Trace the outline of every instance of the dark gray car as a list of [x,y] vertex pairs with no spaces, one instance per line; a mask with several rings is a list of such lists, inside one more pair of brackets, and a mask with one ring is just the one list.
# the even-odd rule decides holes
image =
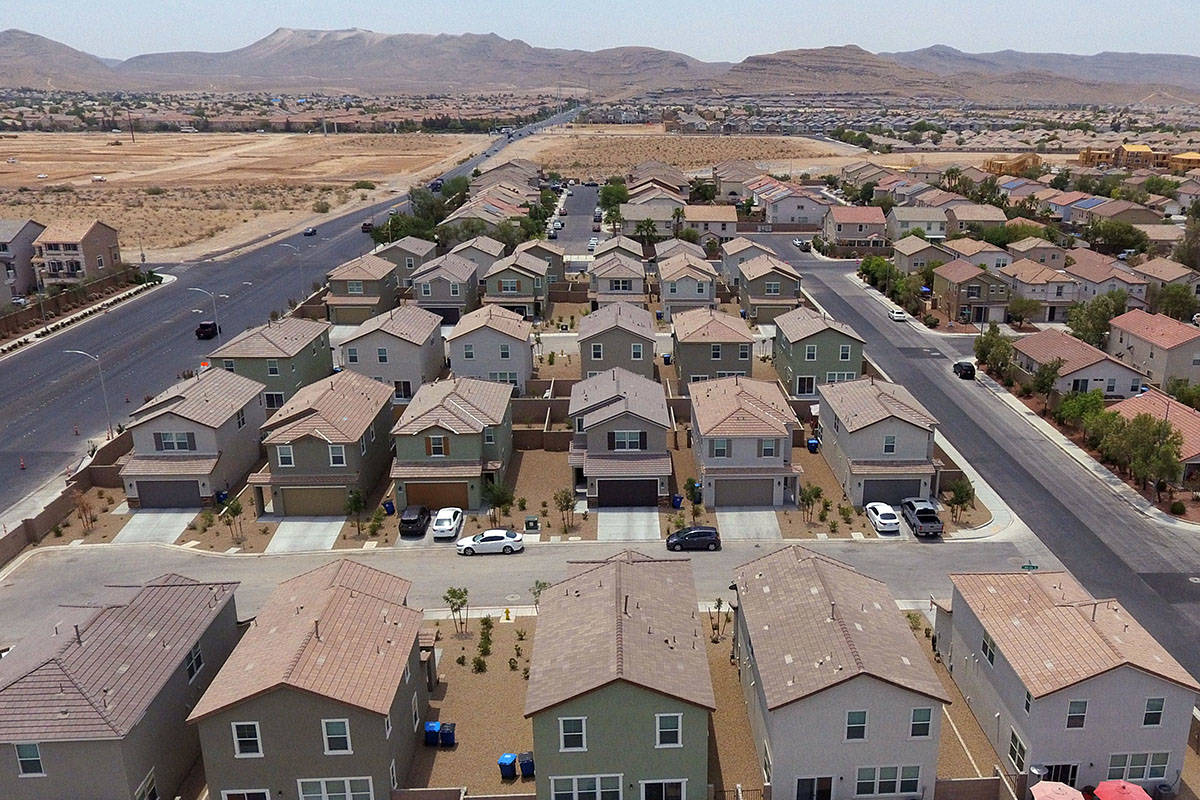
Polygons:
[[676,531],[668,536],[666,544],[668,549],[673,551],[692,550],[704,550],[715,551],[721,549],[721,542],[719,533],[715,527],[709,526],[693,526]]

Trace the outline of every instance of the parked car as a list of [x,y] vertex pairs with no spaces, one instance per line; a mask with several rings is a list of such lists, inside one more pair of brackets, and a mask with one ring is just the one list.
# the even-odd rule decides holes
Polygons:
[[36,176],[38,180],[39,179],[46,179],[49,177],[48,174],[44,173],[40,173]]
[[447,507],[439,510],[435,516],[432,523],[433,539],[452,539],[457,538],[461,531],[464,520],[464,515],[462,509],[453,507]]
[[361,232],[370,232],[374,229],[374,225],[373,220],[368,219],[361,222]]
[[599,243],[599,241],[596,237],[592,237],[588,242],[587,247],[587,252],[594,252]]
[[804,244],[804,240],[798,237],[792,240],[792,245],[798,248],[802,248]]
[[966,380],[974,380],[976,373],[975,363],[969,361],[958,361],[953,366],[953,372],[960,378]]
[[456,543],[456,550],[461,555],[469,556],[477,554],[500,553],[509,554],[523,550],[523,535],[512,530],[500,529],[491,529],[475,535],[459,539]]
[[865,505],[866,516],[878,534],[900,534],[900,518],[889,504],[879,502],[872,502]]
[[430,510],[422,505],[410,505],[403,510],[399,519],[399,531],[401,535],[409,535],[424,536],[431,519]]
[[302,235],[306,237],[317,236],[317,228],[310,226],[305,228]]
[[904,321],[908,318],[906,312],[901,309],[891,309],[888,314],[890,320],[897,321]]
[[208,340],[216,338],[221,331],[220,327],[213,321],[201,321],[195,330],[195,335],[197,339]]
[[28,305],[29,301],[26,297],[20,296],[15,296],[11,299],[11,303],[15,306],[24,307]]
[[584,186],[592,187],[596,187],[599,185],[597,181],[593,180],[589,180],[583,183]]
[[902,498],[901,505],[901,513],[913,531],[916,536],[937,536],[943,534],[944,526],[933,504],[927,500],[916,497]]
[[553,224],[553,228],[560,231],[563,227],[563,222],[560,220],[554,220]]
[[565,206],[564,206],[558,209],[558,215],[561,216],[565,216],[568,214],[567,210]]
[[721,542],[718,530],[711,526],[691,526],[670,534],[666,541],[667,549],[672,551],[693,550],[702,550],[715,551],[721,549]]
[[547,238],[551,240],[556,240],[558,237],[558,230],[552,227],[547,231]]

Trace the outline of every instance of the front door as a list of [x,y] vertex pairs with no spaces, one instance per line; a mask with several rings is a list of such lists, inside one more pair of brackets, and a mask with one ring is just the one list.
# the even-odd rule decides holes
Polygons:
[[650,781],[642,782],[641,800],[684,800],[684,780],[664,780],[662,781]]
[[1049,306],[1047,310],[1047,321],[1052,322],[1056,321],[1057,306]]
[[796,800],[831,800],[832,777],[813,777],[805,778],[797,778]]
[[973,321],[976,323],[980,323],[986,321],[988,312],[988,308],[985,306],[975,306],[973,309]]

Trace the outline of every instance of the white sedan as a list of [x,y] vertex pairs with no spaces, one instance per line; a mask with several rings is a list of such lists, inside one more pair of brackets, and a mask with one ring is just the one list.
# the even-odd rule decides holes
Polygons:
[[432,534],[434,539],[453,539],[460,535],[464,520],[464,514],[461,508],[447,507],[439,510],[431,523]]
[[523,535],[512,530],[500,529],[491,529],[475,535],[461,538],[456,543],[457,552],[461,555],[469,556],[477,554],[498,553],[509,554],[523,550]]
[[892,309],[888,312],[889,316],[889,319],[895,321],[904,321],[908,318],[906,312],[901,309]]
[[900,534],[900,519],[892,507],[882,502],[872,502],[865,506],[866,515],[878,534]]

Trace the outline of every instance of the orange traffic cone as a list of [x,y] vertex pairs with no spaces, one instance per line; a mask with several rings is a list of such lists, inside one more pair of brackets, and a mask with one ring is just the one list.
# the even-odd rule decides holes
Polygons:
[[23,457],[21,457],[19,463],[19,467],[22,471],[26,469],[25,461],[24,463]]

